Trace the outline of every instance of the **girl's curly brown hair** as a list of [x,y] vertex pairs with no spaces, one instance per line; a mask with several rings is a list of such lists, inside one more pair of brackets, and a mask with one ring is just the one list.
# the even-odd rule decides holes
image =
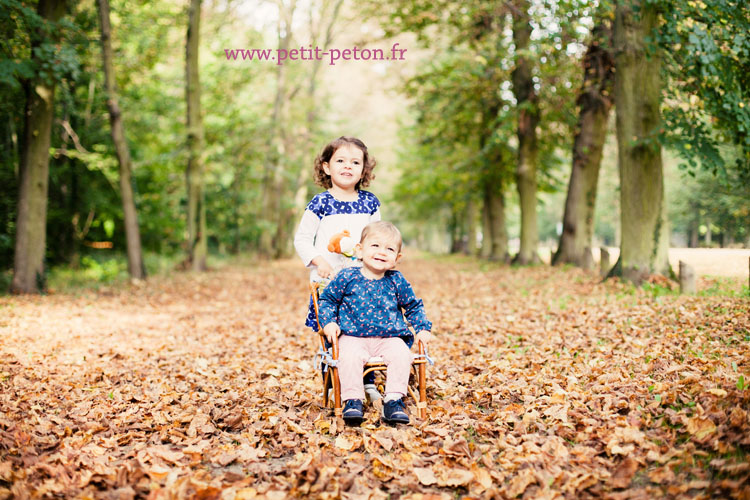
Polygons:
[[314,164],[314,179],[317,184],[327,189],[332,187],[331,177],[324,170],[323,163],[328,163],[335,152],[341,147],[348,144],[355,146],[363,152],[363,169],[361,178],[354,188],[358,190],[367,187],[371,181],[375,178],[373,171],[376,165],[376,160],[369,156],[367,147],[359,138],[342,136],[328,143],[316,158]]

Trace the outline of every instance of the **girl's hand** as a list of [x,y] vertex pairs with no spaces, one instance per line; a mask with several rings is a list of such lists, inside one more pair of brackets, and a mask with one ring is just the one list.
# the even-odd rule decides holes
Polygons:
[[323,329],[324,334],[330,343],[333,344],[335,340],[340,334],[340,327],[335,322],[331,322],[326,325]]
[[421,330],[415,337],[417,344],[421,341],[425,348],[426,348],[433,337],[430,331],[425,330]]
[[317,273],[321,278],[330,279],[333,277],[333,269],[329,263],[321,256],[318,256],[311,262],[317,266]]

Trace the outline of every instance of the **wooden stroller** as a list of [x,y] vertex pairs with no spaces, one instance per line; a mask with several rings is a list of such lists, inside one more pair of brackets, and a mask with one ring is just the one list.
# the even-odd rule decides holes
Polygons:
[[[310,290],[317,322],[320,347],[316,357],[316,366],[322,367],[323,395],[324,406],[329,406],[330,402],[329,392],[332,388],[334,413],[338,417],[342,416],[341,393],[337,369],[338,355],[338,341],[334,342],[332,346],[328,344],[318,317],[318,302],[321,284],[316,282],[310,282]],[[418,351],[412,363],[412,372],[408,389],[409,393],[416,403],[420,418],[424,420],[427,416],[426,380],[426,367],[427,363],[433,364],[421,342],[419,342]],[[363,376],[372,372],[386,372],[387,366],[380,357],[373,357],[364,365]]]

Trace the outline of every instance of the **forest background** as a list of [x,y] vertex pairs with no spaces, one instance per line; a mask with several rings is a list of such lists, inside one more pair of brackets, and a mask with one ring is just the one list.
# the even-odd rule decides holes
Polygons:
[[[81,281],[106,282],[184,267],[205,268],[206,260],[241,254],[271,258],[290,257],[292,235],[307,200],[320,189],[312,183],[312,161],[325,143],[343,134],[361,137],[379,162],[371,189],[383,200],[383,216],[402,226],[408,245],[425,251],[474,253],[493,260],[529,263],[540,259],[592,267],[600,246],[612,247],[615,258],[622,242],[639,241],[632,267],[667,274],[663,247],[747,247],[750,240],[750,112],[748,108],[748,7],[741,2],[649,1],[617,5],[604,1],[425,2],[400,0],[356,4],[338,0],[270,2],[72,2],[3,0],[0,99],[0,263],[3,288],[31,292]],[[251,60],[237,49],[267,49],[273,54],[314,47],[341,51],[358,47],[390,56],[396,46],[404,60],[284,60]],[[619,118],[647,116],[630,138],[624,124],[618,136],[615,109]],[[615,64],[633,88],[617,90]],[[644,210],[621,206],[644,192]],[[640,70],[617,56],[629,53],[644,64]],[[624,20],[619,41],[615,30],[616,6]],[[108,33],[103,37],[102,4],[107,9]],[[47,101],[31,90],[45,88]],[[640,165],[641,173],[628,171],[628,164]]]
[[[741,0],[520,0],[250,1],[0,0],[0,498],[404,498],[750,498],[750,289],[747,281],[750,229],[750,4]],[[312,163],[322,146],[342,134],[361,137],[379,162],[371,189],[383,202],[382,214],[404,230],[407,257],[401,264],[433,323],[425,419],[407,397],[411,426],[383,426],[377,406],[368,404],[362,427],[346,427],[324,403],[315,336],[302,326],[308,306],[307,273],[290,248],[295,226],[313,193]],[[699,253],[695,293],[680,293],[672,275]],[[257,59],[259,49],[288,56],[284,63]],[[328,51],[328,59],[302,59],[302,49]]]

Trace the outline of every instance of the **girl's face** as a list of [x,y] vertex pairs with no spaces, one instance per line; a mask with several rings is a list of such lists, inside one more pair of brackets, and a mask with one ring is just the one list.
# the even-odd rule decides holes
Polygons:
[[360,180],[363,172],[363,151],[354,145],[346,144],[337,149],[333,154],[329,162],[321,164],[326,174],[330,175],[333,186],[346,191],[353,191]]

